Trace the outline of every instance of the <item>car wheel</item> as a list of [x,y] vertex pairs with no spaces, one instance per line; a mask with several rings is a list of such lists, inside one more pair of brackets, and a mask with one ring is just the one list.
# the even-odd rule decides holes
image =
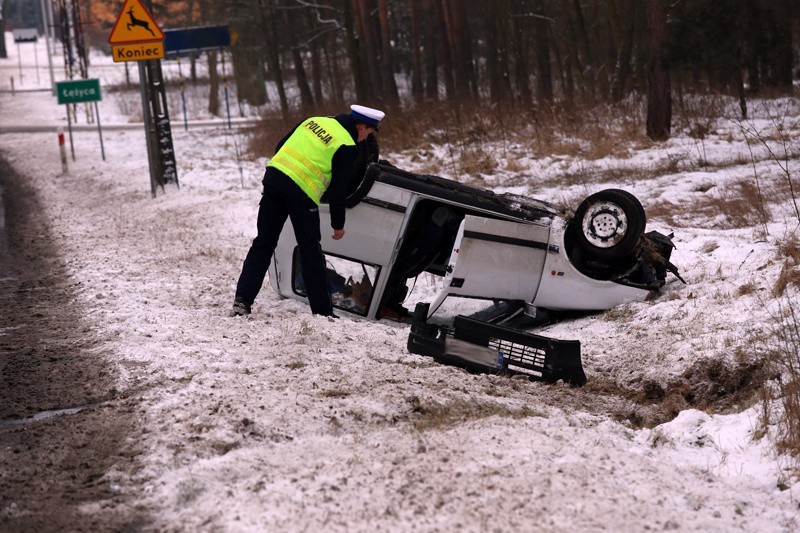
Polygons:
[[359,204],[362,199],[366,196],[374,183],[377,174],[377,170],[370,170],[370,167],[367,167],[367,171],[363,175],[361,179],[357,182],[355,188],[351,191],[349,191],[347,196],[345,199],[345,206],[348,208],[352,208]]
[[632,252],[644,231],[646,224],[646,218],[644,210],[637,198],[629,192],[618,189],[606,189],[590,196],[583,201],[577,209],[573,220],[575,235],[579,245],[587,254],[599,259],[616,259],[626,256]]
[[347,195],[345,201],[345,207],[351,208],[357,205],[364,197],[371,187],[374,181],[374,175],[367,172],[371,163],[377,163],[379,159],[379,145],[377,139],[374,134],[370,134],[367,138],[365,142],[358,143],[359,154],[356,164],[355,178],[349,185]]

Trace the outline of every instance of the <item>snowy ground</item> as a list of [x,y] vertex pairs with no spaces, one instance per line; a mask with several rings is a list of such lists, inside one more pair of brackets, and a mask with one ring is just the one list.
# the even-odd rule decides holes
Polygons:
[[[637,411],[635,400],[605,392],[598,382],[636,391],[650,381],[666,387],[699,361],[710,358],[731,363],[756,353],[751,339],[770,330],[777,304],[769,295],[782,266],[775,243],[797,229],[790,202],[775,201],[768,236],[759,225],[732,228],[723,217],[690,209],[709,195],[729,195],[734,181],[754,175],[747,146],[725,120],[703,143],[704,159],[722,162],[744,157],[743,163],[657,173],[671,158],[698,159],[698,142],[679,132],[666,144],[631,150],[627,159],[572,160],[516,151],[518,170],[484,177],[494,187],[553,201],[581,197],[600,188],[622,187],[638,195],[647,210],[669,203],[682,215],[680,227],[671,218],[650,216],[648,228],[674,233],[677,249],[673,257],[688,285],[672,278],[659,299],[548,327],[543,334],[580,341],[589,385],[580,389],[468,373],[407,352],[408,325],[345,318],[337,321],[312,316],[304,304],[279,298],[266,286],[247,319],[227,316],[242,259],[253,236],[264,160],[237,162],[236,149],[245,139],[222,126],[182,129],[178,110],[172,111],[180,188],[151,198],[143,131],[104,130],[106,161],[102,161],[97,130],[74,131],[76,159],[63,176],[54,132],[2,134],[0,150],[35,188],[86,317],[118,371],[117,395],[134,402],[142,431],[129,437],[138,443],[137,469],[119,463],[106,476],[123,496],[138,486],[143,496],[127,505],[150,514],[153,529],[245,531],[290,530],[414,531],[613,530],[792,531],[798,529],[800,486],[789,477],[788,461],[773,452],[774,426],[761,430],[759,403],[734,414],[710,414],[687,407],[672,422],[641,430],[619,415]],[[64,108],[48,92],[0,93],[0,125],[66,125]],[[621,168],[619,181],[564,186],[557,177],[575,167],[597,173],[609,168]],[[140,105],[136,91],[133,105],[119,105],[124,96],[104,97],[100,107],[103,124],[127,123]],[[17,47],[11,44],[9,59],[0,60],[0,91],[17,69]],[[413,153],[381,154],[403,169],[422,170]],[[123,65],[97,66],[101,83],[124,76]],[[768,157],[756,167],[765,180],[779,181],[780,173]],[[86,514],[102,512],[104,501],[84,508]],[[396,127],[388,115],[384,130]],[[638,168],[636,179],[622,177]],[[769,119],[754,124],[769,129]]]

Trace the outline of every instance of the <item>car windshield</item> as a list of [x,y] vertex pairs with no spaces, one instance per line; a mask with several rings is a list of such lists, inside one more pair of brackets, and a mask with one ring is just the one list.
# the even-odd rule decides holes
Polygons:
[[502,322],[504,318],[516,315],[522,308],[519,303],[506,300],[498,300],[479,298],[475,298],[453,295],[448,295],[428,320],[429,324],[445,325],[450,326],[458,315],[488,322]]

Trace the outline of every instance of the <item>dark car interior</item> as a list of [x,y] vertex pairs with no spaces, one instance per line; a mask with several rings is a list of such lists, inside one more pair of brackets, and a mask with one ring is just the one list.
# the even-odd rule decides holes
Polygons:
[[464,217],[463,211],[453,206],[438,203],[431,200],[423,200],[416,205],[405,234],[402,246],[388,281],[381,307],[403,316],[407,316],[409,311],[401,306],[408,293],[407,280],[416,277],[426,271],[439,276],[445,275],[460,224]]

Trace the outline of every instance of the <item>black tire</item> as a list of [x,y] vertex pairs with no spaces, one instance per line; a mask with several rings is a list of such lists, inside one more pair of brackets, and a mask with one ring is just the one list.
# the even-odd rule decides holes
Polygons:
[[354,173],[354,178],[349,185],[347,196],[345,200],[345,207],[350,208],[355,207],[364,197],[371,187],[374,181],[374,174],[368,175],[367,172],[368,168],[371,163],[377,163],[379,159],[379,144],[375,135],[370,133],[366,141],[358,144],[359,154],[356,164],[356,170]]
[[579,206],[572,221],[573,233],[581,249],[594,258],[608,260],[613,260],[627,256],[634,250],[645,229],[646,217],[643,207],[637,198],[629,192],[618,189],[607,189],[588,196]]
[[356,183],[356,187],[349,192],[345,200],[345,206],[348,208],[352,208],[359,204],[362,199],[366,196],[374,183],[377,171],[370,172],[368,166],[367,169],[368,169]]

